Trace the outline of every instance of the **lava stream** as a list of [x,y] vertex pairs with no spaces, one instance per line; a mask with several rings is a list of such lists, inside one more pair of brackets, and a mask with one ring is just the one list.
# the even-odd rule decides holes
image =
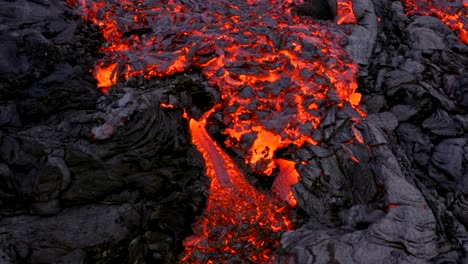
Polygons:
[[[182,261],[192,263],[218,263],[236,259],[250,260],[256,263],[265,263],[273,261],[272,254],[279,242],[280,231],[291,230],[290,205],[270,195],[262,193],[257,190],[246,181],[242,172],[236,165],[209,136],[204,128],[206,115],[201,121],[190,119],[190,127],[193,142],[203,156],[206,164],[206,172],[211,181],[209,200],[205,213],[199,219],[195,225],[193,235],[185,240],[186,254]],[[290,175],[291,167],[283,175]],[[288,184],[295,184],[294,177]]]
[[[207,171],[211,184],[207,208],[193,228],[194,235],[185,241],[186,252],[183,261],[194,263],[216,263],[235,260],[262,263],[271,262],[282,232],[291,229],[290,208],[297,203],[290,188],[299,178],[294,162],[276,159],[275,151],[292,145],[317,144],[311,137],[331,108],[347,107],[357,109],[361,96],[357,91],[356,74],[359,68],[343,48],[346,42],[344,32],[332,21],[318,21],[308,17],[300,17],[291,12],[293,5],[303,4],[303,0],[117,0],[68,0],[69,4],[81,11],[86,19],[98,25],[107,43],[100,50],[106,55],[95,65],[94,76],[103,92],[120,79],[138,76],[149,78],[164,77],[197,69],[221,94],[221,100],[214,111],[220,114],[227,140],[224,144],[243,153],[244,162],[253,172],[270,175],[281,169],[271,191],[279,197],[261,192],[249,184],[237,166],[208,135],[204,127],[208,113],[200,121],[190,120],[190,126],[194,143],[205,159]],[[351,0],[338,0],[338,23],[355,23]],[[166,105],[170,109],[178,106]]]

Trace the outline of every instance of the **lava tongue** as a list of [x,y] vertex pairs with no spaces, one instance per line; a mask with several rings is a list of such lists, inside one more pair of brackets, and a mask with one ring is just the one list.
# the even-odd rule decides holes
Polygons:
[[204,127],[206,114],[202,121],[190,120],[190,128],[194,143],[202,154],[205,160],[208,175],[211,180],[211,185],[208,205],[205,212],[198,220],[194,228],[194,234],[185,240],[186,254],[182,261],[193,263],[217,263],[235,259],[249,259],[256,263],[264,263],[272,261],[272,253],[278,244],[280,236],[279,232],[291,229],[290,208],[286,203],[279,200],[278,198],[261,193],[248,183],[239,169],[236,165],[209,136]]

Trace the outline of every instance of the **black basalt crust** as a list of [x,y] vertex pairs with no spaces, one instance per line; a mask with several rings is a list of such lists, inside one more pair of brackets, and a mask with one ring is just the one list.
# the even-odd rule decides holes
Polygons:
[[336,15],[336,1],[318,0],[309,0],[296,6],[296,7],[292,10],[301,16],[309,16],[321,20],[333,20]]
[[[175,87],[178,80],[174,79],[162,82],[131,80],[111,90],[107,96],[102,96],[89,72],[101,55],[98,51],[103,39],[98,30],[86,22],[62,1],[0,1],[0,132],[0,263],[175,263],[182,249],[182,240],[191,233],[191,223],[204,206],[206,183],[202,181],[203,164],[199,155],[191,144],[186,120],[182,119],[182,110],[160,108],[160,102],[172,92],[180,94]],[[143,30],[127,34],[141,34]]]
[[[0,264],[86,263],[177,263],[196,217],[206,206],[209,185],[201,155],[192,144],[187,120],[183,114],[195,119],[221,101],[221,94],[195,69],[158,80],[133,77],[118,82],[104,96],[98,89],[90,70],[100,58],[99,48],[103,43],[102,35],[61,0],[0,0]],[[292,188],[298,203],[297,210],[304,217],[296,221],[298,229],[276,234],[282,238],[278,251],[274,253],[276,263],[370,263],[468,263],[468,48],[445,23],[435,16],[406,15],[402,2],[385,0],[353,0],[353,6],[358,23],[340,26],[347,38],[342,44],[353,60],[359,65],[358,80],[363,106],[368,112],[364,119],[348,102],[338,105],[319,104],[323,119],[316,129],[305,125],[299,128],[310,133],[317,144],[289,145],[273,154],[294,162],[301,179]],[[294,7],[296,14],[331,21],[336,15],[336,1],[312,0]],[[226,135],[222,131],[230,123],[214,113],[209,120],[208,132],[221,144],[225,144]],[[250,182],[266,192],[274,179],[261,180],[246,166]],[[291,80],[284,78],[265,87],[268,92],[278,95]],[[251,146],[257,134],[248,132],[239,139],[239,146]],[[139,36],[152,33],[153,27],[125,31],[125,36]],[[319,50],[311,43],[303,43],[303,57],[311,57]],[[243,163],[243,151],[225,146],[235,161]],[[250,86],[239,87],[239,95],[245,98],[254,97]],[[234,73],[255,71],[255,67],[232,67]],[[202,59],[210,60],[216,52],[210,45]],[[464,1],[456,0],[450,4],[462,6]],[[187,3],[196,0],[180,0]]]

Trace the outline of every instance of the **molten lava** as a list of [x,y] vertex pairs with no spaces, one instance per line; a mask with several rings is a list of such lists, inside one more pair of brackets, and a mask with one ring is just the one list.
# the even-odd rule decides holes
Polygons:
[[[290,210],[297,202],[290,188],[300,179],[293,162],[275,157],[275,151],[293,144],[299,146],[305,143],[318,144],[312,138],[312,133],[321,123],[330,107],[342,107],[347,103],[356,109],[362,96],[356,92],[357,84],[356,80],[357,66],[348,56],[343,47],[345,38],[341,30],[332,22],[297,16],[291,13],[291,8],[303,0],[68,0],[69,4],[80,10],[85,19],[98,25],[106,41],[101,50],[106,56],[95,65],[94,76],[103,92],[122,78],[141,75],[147,78],[162,77],[193,70],[201,71],[211,86],[219,88],[223,100],[199,120],[190,120],[193,142],[205,159],[207,174],[212,181],[206,210],[193,227],[194,234],[185,241],[186,252],[182,261],[193,263],[216,263],[236,260],[257,263],[271,262],[282,231],[291,230]],[[210,137],[204,128],[209,114],[215,112],[221,115],[228,138],[224,144],[244,154],[245,162],[255,172],[270,175],[279,168],[279,172],[270,194],[260,192],[247,182],[236,164]],[[454,7],[449,0],[406,0],[407,14],[436,15],[458,34],[461,40],[468,44],[466,9],[468,8],[465,0],[461,7]],[[351,0],[337,0],[337,24],[357,23]],[[357,141],[364,142],[361,133],[353,127]],[[162,108],[171,109],[178,106],[163,103]],[[355,162],[360,161],[350,153]]]
[[433,15],[444,21],[445,24],[457,33],[460,40],[466,44],[468,44],[468,1],[464,0],[455,1],[453,0],[405,0],[405,5],[406,11],[408,15],[422,15],[424,16]]
[[[305,143],[318,144],[312,138],[312,133],[320,124],[330,106],[343,107],[346,103],[356,108],[362,96],[355,92],[357,67],[344,50],[345,37],[337,25],[329,21],[317,21],[311,18],[292,15],[291,8],[302,0],[139,0],[69,0],[69,4],[79,9],[86,19],[98,25],[107,43],[101,50],[106,56],[95,66],[94,75],[103,92],[120,78],[141,75],[147,78],[163,77],[182,72],[200,70],[211,85],[220,89],[222,101],[209,112],[221,113],[227,137],[225,144],[244,153],[245,162],[255,172],[270,175],[279,167],[279,173],[272,187],[273,195],[260,192],[248,183],[237,166],[208,135],[204,127],[209,114],[205,114],[200,121],[190,120],[193,142],[203,155],[211,182],[208,206],[193,228],[194,234],[185,241],[187,251],[182,261],[201,263],[215,263],[236,259],[249,260],[255,263],[272,262],[272,254],[283,231],[291,229],[289,209],[297,203],[290,188],[300,179],[293,162],[275,157],[275,151],[293,144],[299,146]],[[339,0],[337,23],[355,23],[351,0]],[[165,108],[175,108],[176,106],[161,104]]]
[[[209,136],[204,127],[205,121],[196,121],[192,119],[189,124],[195,146],[199,149],[205,159],[207,174],[211,180],[211,184],[208,204],[205,212],[195,225],[194,234],[184,242],[187,251],[182,261],[193,263],[224,263],[230,260],[250,260],[255,263],[264,263],[271,260],[273,250],[279,242],[280,231],[290,230],[292,226],[290,220],[290,208],[288,204],[270,195],[263,194],[257,190],[246,181],[243,174],[236,165]],[[283,172],[286,182],[292,169],[288,166],[287,171]],[[207,120],[205,116],[202,120]]]

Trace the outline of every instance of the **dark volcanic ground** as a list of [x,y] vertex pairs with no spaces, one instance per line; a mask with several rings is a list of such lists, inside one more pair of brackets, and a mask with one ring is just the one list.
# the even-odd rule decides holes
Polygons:
[[[60,0],[0,1],[0,263],[175,263],[182,249],[182,241],[190,232],[190,226],[205,204],[207,185],[201,156],[191,144],[186,120],[182,118],[182,110],[160,108],[160,101],[175,100],[196,112],[192,97],[206,86],[201,76],[192,74],[151,81],[133,78],[112,88],[107,96],[101,96],[89,71],[99,56],[98,49],[103,40],[97,29],[86,23]],[[291,152],[292,159],[309,163],[296,166],[302,177],[295,190],[299,205],[306,215],[303,225],[296,231],[283,235],[279,263],[291,255],[299,263],[415,263],[466,263],[468,215],[468,49],[442,21],[434,17],[415,16],[406,17],[401,2],[359,0],[354,2],[359,24],[346,26],[351,33],[346,49],[360,65],[360,87],[368,113],[367,120],[357,125],[366,143],[342,144],[354,136],[350,123],[354,113],[349,109],[330,109],[319,131],[324,136],[319,146],[306,145]],[[350,153],[360,159],[358,164],[350,158]]]
[[[89,71],[98,57],[97,51],[102,42],[101,34],[90,25],[85,23],[62,1],[12,1],[0,3],[0,136],[0,263],[120,263],[147,260],[151,263],[163,261],[173,263],[181,249],[181,242],[188,234],[195,213],[203,207],[206,182],[202,183],[202,159],[190,143],[187,126],[179,110],[166,111],[159,108],[159,102],[165,91],[175,87],[186,89],[183,81],[171,80],[144,84],[152,86],[145,90],[128,88],[114,90],[109,97],[102,97]],[[112,135],[112,139],[101,141],[91,131],[99,135]],[[112,126],[120,129],[111,132]]]

